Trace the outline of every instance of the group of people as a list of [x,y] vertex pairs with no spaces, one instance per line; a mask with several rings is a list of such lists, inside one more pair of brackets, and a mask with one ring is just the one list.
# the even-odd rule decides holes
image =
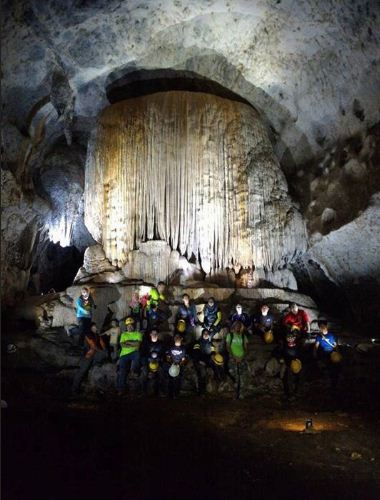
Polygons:
[[[326,365],[330,375],[332,388],[336,387],[341,359],[335,336],[329,331],[327,321],[323,320],[318,321],[319,331],[315,340],[310,342],[310,317],[293,302],[277,322],[266,304],[262,304],[259,313],[252,316],[243,310],[242,304],[237,304],[227,320],[223,322],[222,312],[214,298],[210,297],[199,313],[188,294],[184,294],[174,321],[174,333],[166,339],[162,335],[163,327],[171,314],[164,294],[166,286],[161,282],[145,296],[140,298],[137,292],[133,293],[129,306],[129,314],[123,322],[112,320],[109,328],[102,332],[98,332],[97,325],[91,320],[96,306],[88,288],[84,287],[76,303],[78,325],[74,328],[66,328],[68,336],[78,336],[78,343],[83,350],[79,368],[73,380],[73,391],[78,393],[82,381],[93,364],[101,364],[108,359],[116,364],[117,376],[116,387],[120,396],[126,392],[128,378],[134,379],[141,393],[166,394],[174,399],[180,394],[184,373],[187,365],[191,362],[195,370],[197,394],[204,394],[211,373],[222,391],[228,378],[234,383],[236,398],[243,398],[246,392],[245,381],[253,378],[247,359],[249,336],[259,335],[265,343],[270,344],[276,341],[272,354],[280,364],[285,397],[290,398],[297,394],[304,363],[311,355]],[[194,334],[198,325],[201,331],[199,338]]]

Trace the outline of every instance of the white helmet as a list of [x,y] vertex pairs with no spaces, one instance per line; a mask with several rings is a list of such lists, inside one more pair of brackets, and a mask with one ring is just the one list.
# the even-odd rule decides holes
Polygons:
[[173,363],[170,367],[169,370],[169,375],[174,378],[178,376],[180,372],[180,368],[178,364]]

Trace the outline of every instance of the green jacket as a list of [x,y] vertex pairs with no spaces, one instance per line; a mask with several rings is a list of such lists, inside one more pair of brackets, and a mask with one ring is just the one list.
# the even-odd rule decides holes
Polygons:
[[[143,337],[142,333],[137,331],[126,331],[121,334],[120,339],[121,350],[120,353],[120,357],[127,355],[138,350]],[[126,347],[125,345],[123,348],[123,343],[127,341],[131,341],[136,345]]]

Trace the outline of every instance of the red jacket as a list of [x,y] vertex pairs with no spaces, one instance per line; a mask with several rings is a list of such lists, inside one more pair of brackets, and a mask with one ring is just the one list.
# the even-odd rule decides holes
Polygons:
[[303,331],[307,330],[307,323],[310,323],[310,319],[307,313],[303,310],[299,309],[297,313],[297,314],[290,312],[286,314],[283,320],[283,324],[286,326],[295,326],[299,327]]

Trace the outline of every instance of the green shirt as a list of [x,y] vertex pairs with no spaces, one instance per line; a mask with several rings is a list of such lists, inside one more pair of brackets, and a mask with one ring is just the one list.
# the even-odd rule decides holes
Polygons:
[[149,309],[153,304],[157,304],[158,305],[160,301],[165,301],[165,297],[162,293],[161,295],[156,288],[152,288],[149,293],[149,298],[147,304]]
[[129,354],[138,350],[139,348],[139,344],[142,340],[143,335],[141,334],[143,333],[136,331],[127,332],[129,331],[122,333],[120,339],[121,346],[123,342],[128,341],[136,341],[136,346],[134,347],[130,346],[126,347],[121,347],[120,357]]
[[239,358],[243,358],[245,354],[244,337],[244,335],[235,333],[233,335],[229,333],[226,338],[227,344],[228,345],[230,346],[232,355],[235,357]]

